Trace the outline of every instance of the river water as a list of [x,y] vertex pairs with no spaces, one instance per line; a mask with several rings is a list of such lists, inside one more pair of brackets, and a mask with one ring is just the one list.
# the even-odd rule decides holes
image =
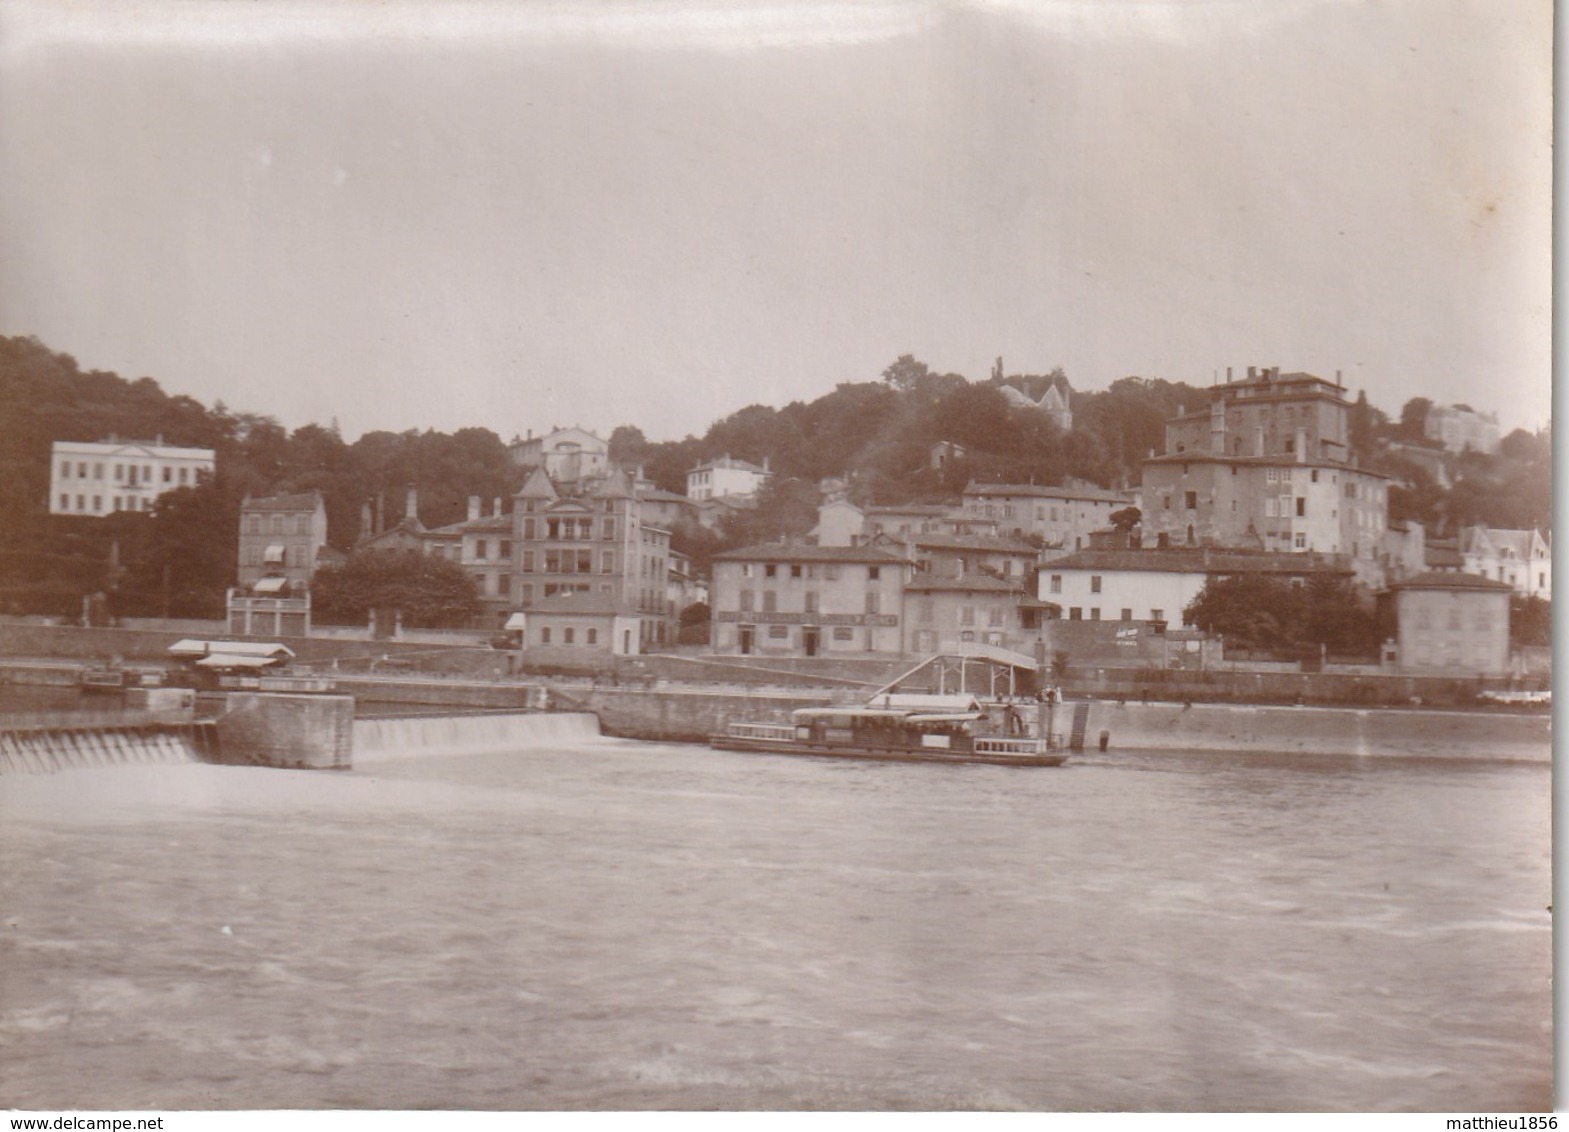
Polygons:
[[1190,754],[1092,755],[1059,769],[895,765],[754,755],[588,738],[520,752],[408,757],[341,774],[181,765],[78,771],[0,781],[0,1105],[30,1109],[242,1108],[685,1109],[1543,1110],[1551,1104],[1549,767],[1545,765]]

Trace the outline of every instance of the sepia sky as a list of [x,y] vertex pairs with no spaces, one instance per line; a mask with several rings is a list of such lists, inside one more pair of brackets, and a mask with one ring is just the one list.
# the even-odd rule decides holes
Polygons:
[[1335,375],[1393,415],[1413,395],[1497,410],[1505,430],[1550,418],[1551,0],[775,0],[771,2],[372,0],[0,0],[0,334],[32,334],[87,366],[156,377],[168,391],[274,415],[290,426],[337,417],[348,439],[370,429],[490,427],[503,436],[576,423],[602,431],[635,422],[654,440],[683,436],[746,404],[811,400],[843,381],[873,380],[900,353],[979,379],[1001,354],[1010,373],[1064,368],[1082,390],[1132,374],[1202,382],[1254,363]]

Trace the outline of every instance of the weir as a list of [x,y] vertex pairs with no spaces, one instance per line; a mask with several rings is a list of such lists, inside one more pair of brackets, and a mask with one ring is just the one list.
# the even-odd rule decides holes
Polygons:
[[0,730],[0,776],[19,774],[49,774],[64,770],[137,765],[175,765],[199,762],[198,751],[204,738],[201,727],[132,726],[128,727],[103,726],[97,728]]
[[600,737],[599,718],[588,712],[542,713],[500,712],[451,715],[419,715],[357,719],[353,723],[353,759],[355,765],[435,754],[460,754],[523,750],[536,747],[569,744]]

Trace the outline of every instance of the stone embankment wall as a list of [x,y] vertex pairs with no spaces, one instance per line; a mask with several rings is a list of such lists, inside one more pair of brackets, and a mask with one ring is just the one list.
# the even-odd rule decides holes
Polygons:
[[724,729],[731,721],[770,721],[787,719],[789,712],[797,708],[819,706],[828,701],[822,691],[798,694],[779,692],[764,694],[659,691],[635,689],[597,688],[550,689],[552,702],[563,709],[592,712],[599,717],[602,732],[609,736],[676,742],[705,742],[711,734]]
[[[205,635],[168,630],[64,626],[0,623],[0,656],[35,658],[67,658],[101,661],[114,655],[128,660],[168,662],[168,648],[180,639]],[[325,661],[430,651],[432,646],[388,641],[359,641],[316,638],[261,636],[247,638],[221,632],[212,638],[281,641],[294,651],[300,661]]]
[[[1342,708],[1200,704],[1119,704],[1113,701],[1091,701],[1084,746],[1094,751],[1102,731],[1108,732],[1108,751],[1201,751],[1497,759],[1549,761],[1551,757],[1551,720],[1547,714],[1390,708]],[[792,709],[824,704],[823,693],[750,695],[596,688],[553,691],[552,699],[559,707],[594,712],[607,735],[660,741],[700,742],[732,721],[784,719]],[[1062,731],[1071,715],[1061,712],[1056,730]]]
[[1094,747],[1102,730],[1109,734],[1109,751],[1160,750],[1248,751],[1266,753],[1307,753],[1332,755],[1507,759],[1548,762],[1551,758],[1551,718],[1545,713],[1454,711],[1396,708],[1301,707],[1222,704],[1148,704],[1096,701],[1091,704],[1085,746]]

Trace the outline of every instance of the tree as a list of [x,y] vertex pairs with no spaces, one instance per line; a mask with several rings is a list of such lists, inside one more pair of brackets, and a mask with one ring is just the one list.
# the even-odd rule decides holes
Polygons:
[[1109,517],[1114,529],[1122,533],[1128,533],[1141,523],[1142,513],[1139,508],[1130,506],[1111,513]]
[[1425,439],[1425,423],[1429,412],[1433,406],[1433,401],[1424,397],[1414,397],[1406,402],[1401,411],[1398,432],[1401,439],[1414,443],[1419,443]]
[[1511,596],[1510,607],[1510,647],[1535,646],[1551,646],[1551,608],[1549,602],[1537,596],[1525,596],[1517,594]]
[[480,613],[480,601],[472,577],[453,561],[422,554],[371,551],[351,555],[342,565],[318,569],[312,584],[313,617],[325,623],[364,624],[372,610],[400,610],[408,627],[465,627]]
[[1246,574],[1223,578],[1211,578],[1184,610],[1184,621],[1210,633],[1220,634],[1236,645],[1248,648],[1290,648],[1298,643],[1302,609],[1301,591],[1281,581],[1260,574]]
[[910,391],[931,373],[929,367],[909,354],[905,354],[889,365],[882,373],[882,379],[890,387],[901,392]]

